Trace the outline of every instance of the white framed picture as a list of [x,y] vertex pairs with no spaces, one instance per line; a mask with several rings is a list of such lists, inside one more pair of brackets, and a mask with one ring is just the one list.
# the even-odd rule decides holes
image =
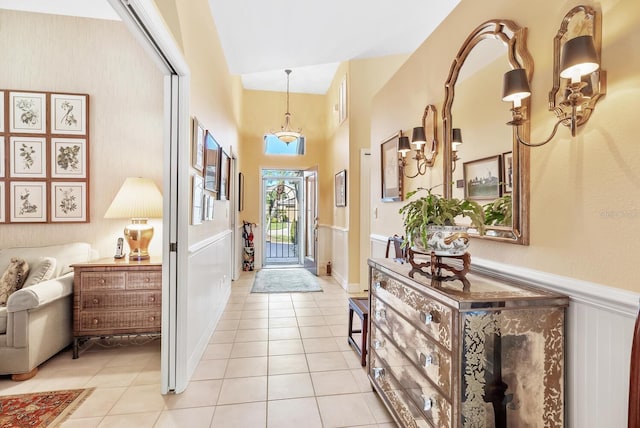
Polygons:
[[5,183],[1,181],[0,182],[0,223],[4,223],[6,222],[5,211],[6,213],[5,198]]
[[0,132],[4,132],[5,131],[4,118],[4,111],[5,99],[4,95],[5,95],[4,91],[0,91]]
[[192,188],[192,225],[197,225],[202,224],[203,219],[204,189],[204,178],[197,174],[193,175]]
[[9,117],[10,123],[10,132],[17,133],[29,133],[44,134],[46,131],[46,95],[43,93],[19,92],[10,92],[10,99],[9,103],[10,113]]
[[51,138],[51,167],[52,165],[51,177],[56,178],[86,178],[87,152],[87,143],[85,139],[75,138]]
[[4,151],[5,149],[5,145],[4,143],[5,141],[3,136],[0,136],[0,178],[6,177],[5,176],[5,155]]
[[86,182],[51,182],[51,222],[84,222],[87,220],[86,197]]
[[87,122],[87,95],[56,94],[51,94],[51,134],[65,134],[84,135],[88,132],[86,128]]
[[25,181],[18,182],[14,181],[10,183],[10,201],[11,205],[10,212],[10,222],[47,222],[46,207],[47,194],[45,182]]
[[46,142],[45,138],[35,137],[28,137],[10,137],[10,177],[19,178],[42,178],[46,177]]

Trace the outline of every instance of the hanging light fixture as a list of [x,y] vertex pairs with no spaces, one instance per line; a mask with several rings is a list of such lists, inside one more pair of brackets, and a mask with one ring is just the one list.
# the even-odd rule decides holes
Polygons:
[[289,80],[292,70],[286,68],[285,72],[287,75],[287,93],[286,98],[287,102],[287,106],[283,125],[281,126],[281,130],[273,133],[277,138],[287,144],[295,141],[301,137],[301,128],[296,131],[292,129],[291,122],[291,114],[289,111]]

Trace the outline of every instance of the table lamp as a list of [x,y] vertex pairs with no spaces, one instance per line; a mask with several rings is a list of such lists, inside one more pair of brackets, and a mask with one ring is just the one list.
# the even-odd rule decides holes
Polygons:
[[151,179],[136,177],[127,177],[105,214],[104,218],[131,218],[131,224],[125,227],[124,234],[130,249],[129,261],[149,260],[148,247],[154,233],[153,226],[147,223],[148,218],[161,218],[163,201],[160,191]]

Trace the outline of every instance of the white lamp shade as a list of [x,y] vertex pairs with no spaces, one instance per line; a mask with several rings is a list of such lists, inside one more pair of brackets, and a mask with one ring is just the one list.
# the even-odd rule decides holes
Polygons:
[[151,179],[136,177],[128,177],[123,184],[113,200],[104,217],[107,218],[162,218],[163,197],[156,185]]

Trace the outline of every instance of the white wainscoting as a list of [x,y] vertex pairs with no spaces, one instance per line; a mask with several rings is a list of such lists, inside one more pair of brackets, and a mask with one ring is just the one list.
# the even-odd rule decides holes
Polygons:
[[[539,271],[499,263],[474,257],[472,263],[472,270],[502,279],[515,281],[565,294],[570,297],[570,305],[567,311],[566,338],[566,405],[567,427],[578,428],[627,427],[627,415],[631,344],[640,295],[628,291]],[[387,236],[370,235],[372,257],[384,257]]]
[[187,333],[186,350],[188,378],[191,378],[205,350],[226,305],[231,292],[232,259],[230,250],[233,233],[229,230],[190,246],[188,260],[188,284],[178,284],[178,287],[188,287],[187,301],[187,328],[178,329]]
[[348,281],[349,274],[348,269],[348,245],[349,231],[348,229],[334,226],[328,226],[330,230],[330,235],[332,270],[332,275],[337,282],[346,290],[350,292],[355,291],[350,289]]

